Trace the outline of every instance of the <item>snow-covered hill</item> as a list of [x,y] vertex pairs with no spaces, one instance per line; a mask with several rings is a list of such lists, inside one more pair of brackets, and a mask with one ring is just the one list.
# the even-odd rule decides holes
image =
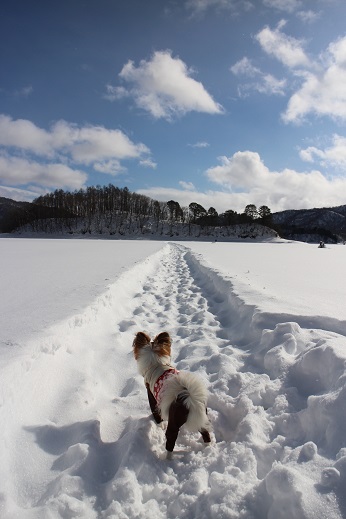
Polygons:
[[[274,213],[272,217],[273,223],[279,226],[282,231],[282,235],[291,239],[298,239],[305,241],[317,242],[321,240],[328,241],[328,233],[336,235],[346,239],[346,205],[329,208],[317,208],[294,210],[287,210]],[[335,237],[329,236],[331,243]],[[323,236],[323,229],[325,232]],[[297,231],[301,233],[298,235]]]
[[[346,518],[346,443],[345,436],[346,354],[345,265],[346,248],[341,245],[319,249],[315,246],[277,240],[267,243],[166,243],[151,241],[30,240],[1,238],[0,280],[7,293],[0,303],[3,324],[0,330],[0,419],[2,427],[0,478],[0,516],[5,519],[62,518],[141,518],[320,519]],[[181,431],[173,461],[164,460],[164,433],[151,419],[142,378],[138,374],[130,346],[135,332],[142,329],[154,334],[165,329],[173,336],[173,360],[178,368],[200,373],[210,390],[209,413],[214,428],[213,443],[205,448],[197,435]]]
[[270,228],[254,222],[250,223],[216,227],[212,226],[203,226],[191,223],[171,222],[166,220],[158,223],[149,217],[133,216],[119,214],[113,215],[111,223],[108,216],[100,216],[89,220],[85,219],[71,220],[69,225],[62,219],[54,219],[36,220],[14,231],[17,236],[29,237],[33,236],[40,237],[100,237],[104,239],[136,239],[141,238],[159,240],[179,239],[198,240],[215,240],[226,241],[250,238],[254,240],[272,239],[278,236],[277,232]]

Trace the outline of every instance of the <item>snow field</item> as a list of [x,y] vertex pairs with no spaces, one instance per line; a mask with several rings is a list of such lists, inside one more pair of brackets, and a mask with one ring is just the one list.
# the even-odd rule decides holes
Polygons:
[[[121,274],[90,306],[72,316],[51,326],[44,335],[30,337],[25,347],[15,349],[11,358],[6,347],[6,362],[1,371],[1,418],[4,442],[0,455],[5,462],[0,467],[0,512],[5,519],[26,518],[175,518],[318,519],[346,518],[345,372],[346,354],[345,336],[333,330],[343,331],[343,321],[334,317],[332,330],[304,328],[296,321],[305,322],[305,315],[289,315],[286,308],[278,307],[275,315],[242,298],[240,287],[191,248],[177,244],[169,244]],[[152,335],[167,329],[173,338],[173,361],[178,368],[198,373],[205,380],[210,392],[208,411],[214,428],[213,443],[206,447],[198,435],[180,431],[173,461],[164,460],[164,431],[152,421],[142,378],[138,374],[131,347],[134,334],[141,329]],[[316,316],[314,322],[330,324],[330,317]]]

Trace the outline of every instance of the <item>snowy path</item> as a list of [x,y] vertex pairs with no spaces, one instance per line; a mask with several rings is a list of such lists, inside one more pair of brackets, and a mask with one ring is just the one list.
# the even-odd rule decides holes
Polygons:
[[[3,370],[3,392],[0,410],[0,418],[7,421],[4,434],[6,459],[14,476],[4,483],[0,496],[0,511],[5,519],[24,518],[178,518],[314,519],[346,517],[342,492],[329,492],[328,485],[319,490],[321,479],[346,477],[346,463],[327,471],[342,454],[343,440],[332,427],[343,429],[343,416],[330,417],[330,437],[326,436],[323,418],[307,402],[308,395],[333,389],[335,371],[325,372],[325,363],[343,362],[342,337],[335,333],[302,329],[294,322],[281,323],[263,333],[254,326],[253,307],[244,305],[233,295],[227,282],[205,266],[185,247],[171,243],[126,272],[86,310],[51,328],[45,336],[34,340],[10,368]],[[173,361],[178,368],[199,372],[210,389],[209,412],[214,428],[214,440],[211,446],[204,446],[198,435],[180,432],[173,461],[164,461],[164,433],[151,419],[142,378],[138,375],[131,348],[134,333],[143,329],[152,335],[167,329],[173,338]],[[312,350],[319,353],[319,363],[304,364],[304,358]],[[294,389],[287,372],[294,363],[290,378],[296,377]],[[328,415],[334,401],[323,404]],[[339,380],[338,390],[345,391]]]

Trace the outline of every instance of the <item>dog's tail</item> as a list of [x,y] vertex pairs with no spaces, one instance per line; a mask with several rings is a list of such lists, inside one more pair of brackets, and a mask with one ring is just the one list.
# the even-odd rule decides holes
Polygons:
[[191,431],[196,432],[203,429],[210,430],[211,428],[206,412],[208,393],[204,383],[197,375],[186,371],[182,371],[177,374],[167,378],[162,389],[162,395],[159,407],[161,415],[164,420],[168,420],[170,406],[176,399],[179,395],[183,400],[183,402],[189,411],[186,427]]

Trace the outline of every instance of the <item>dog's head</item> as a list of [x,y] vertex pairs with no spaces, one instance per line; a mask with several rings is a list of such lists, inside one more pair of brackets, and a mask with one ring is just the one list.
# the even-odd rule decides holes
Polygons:
[[157,354],[160,357],[171,357],[171,340],[170,335],[166,332],[162,332],[157,335],[152,341],[148,334],[141,332],[137,332],[134,339],[133,344],[134,358],[138,360],[141,350],[146,347],[151,348],[153,352]]

